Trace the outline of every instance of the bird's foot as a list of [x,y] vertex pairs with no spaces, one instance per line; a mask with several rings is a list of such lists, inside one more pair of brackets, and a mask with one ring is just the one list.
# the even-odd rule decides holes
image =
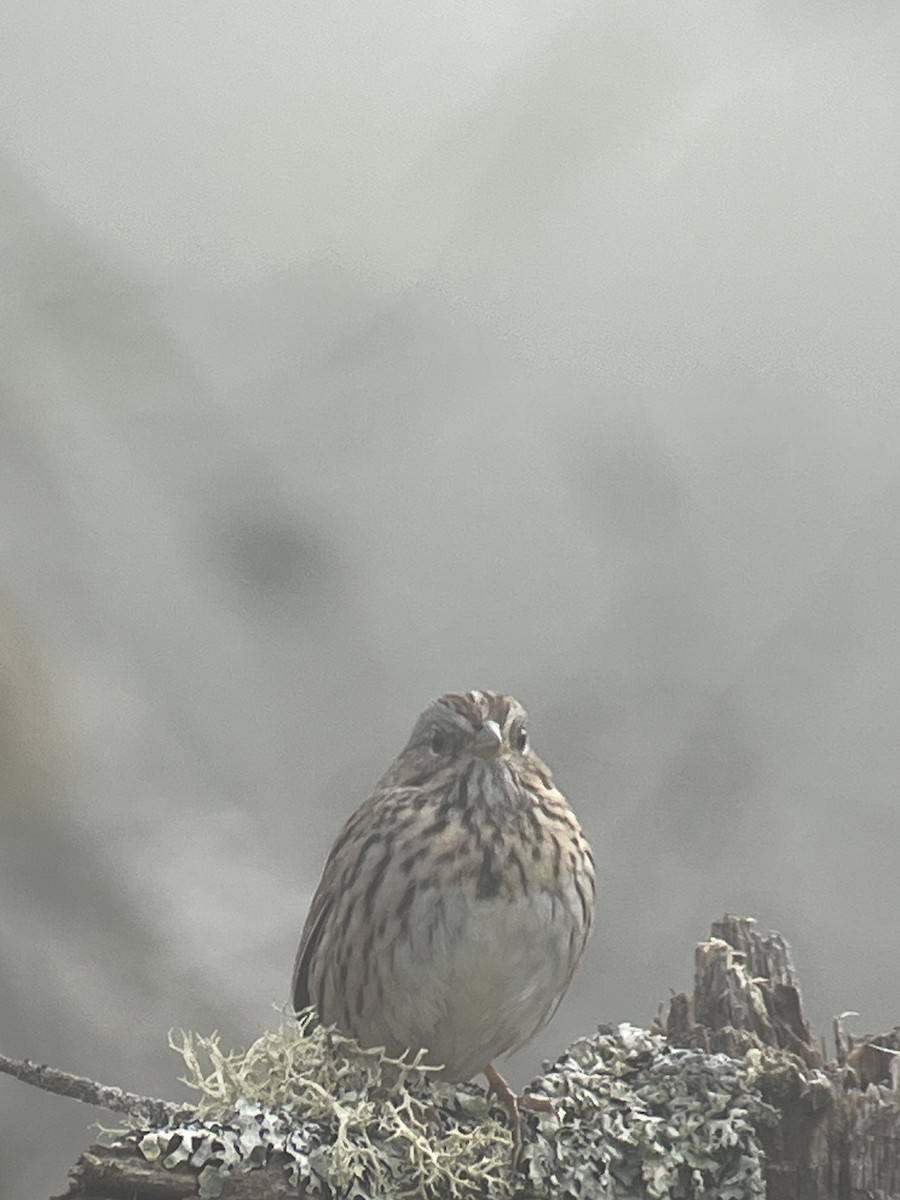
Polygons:
[[521,1109],[528,1109],[534,1111],[553,1112],[552,1102],[545,1098],[526,1094],[517,1095],[494,1067],[488,1063],[483,1072],[488,1082],[489,1088],[506,1107],[509,1114],[513,1143],[512,1165],[514,1169],[518,1166],[523,1146]]

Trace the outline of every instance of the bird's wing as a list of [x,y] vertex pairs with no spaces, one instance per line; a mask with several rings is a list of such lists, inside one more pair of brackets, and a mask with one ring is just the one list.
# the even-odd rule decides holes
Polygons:
[[293,969],[292,988],[292,1005],[295,1011],[299,1011],[314,1004],[311,989],[310,971],[318,949],[324,927],[327,922],[333,903],[327,891],[320,883],[305,924]]
[[331,915],[340,897],[345,871],[359,854],[361,842],[360,827],[365,828],[371,820],[371,812],[381,801],[381,792],[377,791],[356,810],[343,827],[329,854],[306,920],[294,964],[291,992],[293,1008],[297,1011],[315,1004],[316,999],[312,994],[312,971]]

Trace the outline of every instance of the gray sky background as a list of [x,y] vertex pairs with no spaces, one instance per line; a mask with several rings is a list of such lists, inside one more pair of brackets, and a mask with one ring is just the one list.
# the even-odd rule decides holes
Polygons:
[[[419,710],[441,690],[479,686],[513,691],[531,710],[534,741],[579,811],[602,863],[598,930],[569,999],[550,1028],[510,1066],[517,1084],[596,1021],[649,1021],[670,990],[690,987],[692,946],[723,911],[752,913],[792,941],[811,1014],[823,1034],[835,1012],[860,1009],[860,1030],[896,1024],[900,720],[900,18],[893,4],[644,3],[345,7],[326,3],[5,5],[0,21],[0,762],[4,836],[0,837],[0,1048],[138,1090],[173,1095],[179,1063],[164,1045],[169,1027],[218,1028],[238,1046],[276,1018],[308,900],[333,835],[402,745]],[[0,1196],[59,1193],[93,1114],[0,1080]]]

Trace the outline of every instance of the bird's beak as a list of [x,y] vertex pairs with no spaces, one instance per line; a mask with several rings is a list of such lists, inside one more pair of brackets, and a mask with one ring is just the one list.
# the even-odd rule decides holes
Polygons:
[[484,722],[475,737],[472,748],[475,754],[483,758],[492,758],[497,756],[502,744],[502,733],[497,722],[490,720]]

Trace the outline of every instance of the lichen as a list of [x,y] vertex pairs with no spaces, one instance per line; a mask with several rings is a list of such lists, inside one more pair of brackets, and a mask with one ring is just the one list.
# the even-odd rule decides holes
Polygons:
[[725,1200],[753,1200],[764,1195],[763,1158],[755,1127],[774,1116],[756,1089],[761,1057],[754,1051],[741,1060],[671,1047],[662,1036],[625,1025],[577,1040],[529,1090],[552,1101],[553,1112],[525,1112],[527,1128],[521,1173],[511,1169],[511,1136],[506,1123],[475,1084],[450,1085],[437,1079],[435,1070],[419,1060],[389,1059],[317,1024],[308,1013],[263,1036],[244,1054],[225,1053],[217,1036],[184,1035],[172,1043],[184,1059],[187,1083],[199,1093],[196,1119],[142,1135],[138,1144],[145,1157],[172,1166],[186,1162],[199,1172],[200,1196],[217,1197],[228,1175],[280,1163],[291,1183],[309,1192],[355,1200],[372,1200],[376,1197],[484,1197],[507,1200],[527,1185],[529,1196],[601,1200],[685,1200],[702,1196]]
[[[363,1050],[354,1041],[316,1023],[310,1013],[258,1038],[245,1054],[225,1053],[217,1035],[184,1034],[170,1041],[188,1068],[183,1081],[198,1092],[197,1120],[164,1132],[170,1138],[164,1153],[171,1160],[173,1143],[185,1148],[179,1156],[202,1170],[201,1195],[218,1195],[225,1178],[235,1171],[281,1161],[292,1184],[352,1200],[381,1196],[412,1197],[505,1197],[511,1194],[511,1136],[505,1124],[491,1115],[485,1094],[472,1085],[449,1085],[436,1079],[436,1069],[423,1063],[420,1055],[411,1059],[390,1059],[379,1050]],[[153,1138],[141,1151],[159,1157],[158,1142]]]
[[552,1100],[555,1112],[532,1117],[537,1136],[526,1144],[523,1157],[526,1173],[536,1194],[600,1200],[689,1200],[702,1195],[724,1200],[747,1200],[765,1195],[763,1151],[757,1136],[757,1124],[775,1119],[775,1110],[763,1102],[756,1085],[760,1069],[759,1054],[751,1052],[742,1060],[669,1046],[663,1036],[625,1025],[577,1040],[532,1089]]

